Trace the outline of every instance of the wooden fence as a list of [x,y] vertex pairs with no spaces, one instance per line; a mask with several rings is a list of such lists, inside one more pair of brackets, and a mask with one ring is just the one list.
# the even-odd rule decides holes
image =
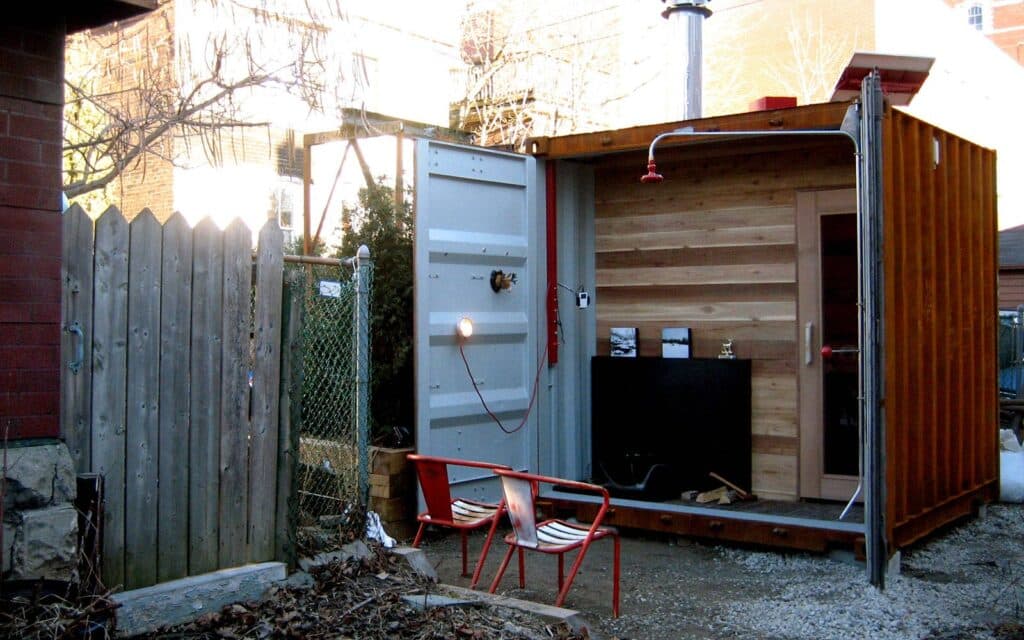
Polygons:
[[109,208],[95,223],[75,205],[64,218],[64,317],[62,413],[62,430],[80,473],[97,473],[103,476],[102,581],[108,587],[136,588],[230,566],[273,559],[282,547],[289,485],[278,453],[288,449],[279,445],[282,361],[282,231],[270,220],[260,232],[255,264],[250,229],[237,220],[221,232],[208,218],[193,228],[177,213],[161,226],[148,209],[128,222],[116,208]]

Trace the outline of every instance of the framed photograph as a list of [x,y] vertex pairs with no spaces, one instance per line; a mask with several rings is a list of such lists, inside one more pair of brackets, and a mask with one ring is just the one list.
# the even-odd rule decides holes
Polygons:
[[690,358],[690,328],[662,328],[662,357],[667,358]]
[[614,357],[637,357],[638,345],[638,328],[632,328],[612,327],[610,331],[610,340],[611,350],[610,355]]

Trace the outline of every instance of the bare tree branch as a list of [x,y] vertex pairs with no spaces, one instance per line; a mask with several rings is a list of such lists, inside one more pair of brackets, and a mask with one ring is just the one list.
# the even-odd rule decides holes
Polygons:
[[68,42],[64,147],[66,195],[73,197],[101,189],[148,156],[177,163],[196,140],[214,165],[223,159],[222,133],[268,126],[268,118],[252,117],[253,91],[268,89],[302,100],[310,110],[323,110],[327,98],[325,79],[329,66],[324,52],[331,21],[342,17],[337,0],[307,0],[296,14],[295,3],[284,0],[175,0],[190,4],[192,20],[187,26],[175,21],[174,3],[163,0],[155,13],[131,22],[73,35]]

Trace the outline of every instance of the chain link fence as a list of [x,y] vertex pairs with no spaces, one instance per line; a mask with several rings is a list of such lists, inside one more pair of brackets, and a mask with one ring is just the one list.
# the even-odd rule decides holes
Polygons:
[[291,279],[302,287],[303,316],[301,334],[301,402],[296,483],[297,503],[297,542],[300,553],[313,553],[331,549],[364,533],[368,491],[369,388],[370,370],[370,299],[373,269],[368,252],[361,250],[359,257],[343,261],[340,266],[321,264],[291,264]]

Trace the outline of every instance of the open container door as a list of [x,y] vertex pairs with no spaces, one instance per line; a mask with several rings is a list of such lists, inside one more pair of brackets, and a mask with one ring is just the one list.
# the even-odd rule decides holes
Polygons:
[[[507,465],[517,470],[533,471],[537,465],[539,398],[534,396],[536,376],[546,375],[538,320],[543,269],[538,256],[543,246],[543,227],[538,224],[538,163],[533,157],[421,139],[416,146],[415,326],[416,401],[416,447],[421,454],[487,461]],[[494,476],[476,469],[453,469],[457,495],[485,500],[498,500],[501,487]],[[456,327],[461,318],[470,318],[475,331],[468,339],[457,338]],[[509,287],[494,291],[491,282],[495,271],[516,279]],[[501,425],[488,414],[481,397]]]

